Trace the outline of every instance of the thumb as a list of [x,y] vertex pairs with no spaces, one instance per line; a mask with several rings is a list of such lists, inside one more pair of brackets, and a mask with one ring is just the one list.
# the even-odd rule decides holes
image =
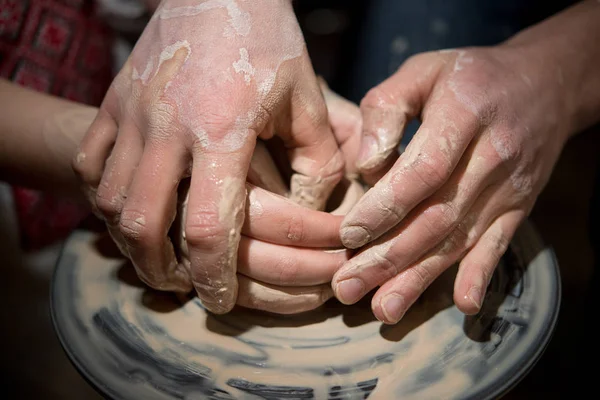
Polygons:
[[368,92],[361,102],[360,107],[363,119],[362,137],[358,157],[357,166],[362,173],[374,174],[389,164],[390,158],[397,156],[397,150],[407,123],[418,116],[432,91],[439,72],[445,64],[445,57],[438,52],[433,52],[414,56],[407,60],[396,73]]

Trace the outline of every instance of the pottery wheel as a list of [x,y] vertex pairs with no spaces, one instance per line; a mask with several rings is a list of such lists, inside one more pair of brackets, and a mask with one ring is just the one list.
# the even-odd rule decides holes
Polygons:
[[77,369],[102,395],[114,399],[371,399],[485,399],[498,397],[515,385],[539,359],[553,332],[560,303],[560,283],[558,267],[552,251],[545,247],[533,227],[526,222],[517,233],[491,281],[482,312],[476,316],[466,318],[452,303],[452,290],[455,268],[450,270],[435,282],[397,325],[387,326],[374,319],[369,309],[369,298],[354,306],[343,306],[334,300],[315,311],[292,316],[279,316],[241,309],[219,316],[208,314],[196,298],[185,299],[149,290],[137,281],[131,266],[120,259],[105,256],[98,247],[99,234],[78,230],[67,240],[56,270],[52,290],[52,315],[60,341]]

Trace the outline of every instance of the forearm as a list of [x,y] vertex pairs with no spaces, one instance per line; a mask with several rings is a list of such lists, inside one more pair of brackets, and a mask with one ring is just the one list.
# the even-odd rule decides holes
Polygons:
[[70,164],[78,145],[96,114],[97,109],[29,90],[0,79],[0,154],[0,180],[37,189],[74,194],[78,193],[78,184]]
[[555,94],[562,97],[564,115],[560,116],[566,119],[568,135],[573,135],[600,121],[600,1],[596,0],[583,1],[552,17],[518,34],[505,43],[505,45],[523,49],[523,55],[539,63],[541,67],[550,70],[548,85],[556,86]]

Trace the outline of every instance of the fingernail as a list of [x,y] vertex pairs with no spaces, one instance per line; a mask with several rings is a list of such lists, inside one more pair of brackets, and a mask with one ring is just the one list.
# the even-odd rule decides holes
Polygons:
[[365,290],[365,286],[361,279],[355,278],[351,278],[338,283],[335,290],[337,299],[344,304],[352,304],[356,302],[361,298]]
[[341,229],[341,235],[342,244],[346,247],[351,249],[355,249],[361,247],[370,241],[371,238],[369,232],[365,228],[358,226],[349,226]]
[[378,155],[379,149],[378,142],[376,138],[371,135],[363,135],[361,141],[361,145],[358,157],[358,165],[363,166],[367,166],[373,158],[374,158]]
[[205,285],[201,283],[194,282],[194,286],[201,302],[205,309],[214,314],[224,314],[232,310],[235,304],[235,298],[232,291],[229,290],[225,287],[217,288]]
[[215,299],[214,301],[210,301],[206,299],[200,299],[205,309],[214,314],[220,315],[228,313],[233,308],[233,304],[227,303],[221,299]]
[[474,286],[470,288],[466,297],[476,306],[478,310],[481,308],[482,300],[482,296],[480,287],[476,286]]
[[392,293],[385,296],[381,301],[381,307],[384,314],[389,322],[396,323],[402,318],[406,311],[405,302],[404,297],[396,293]]

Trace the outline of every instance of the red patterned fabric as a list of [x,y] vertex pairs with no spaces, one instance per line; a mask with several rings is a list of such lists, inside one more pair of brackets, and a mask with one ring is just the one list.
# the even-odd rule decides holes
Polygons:
[[[112,79],[111,60],[112,35],[107,26],[96,17],[94,1],[89,0],[0,0],[0,76],[26,87],[78,102],[96,106],[100,104]],[[13,190],[24,248],[38,248],[63,237],[78,224],[85,213],[78,207],[49,193],[41,193],[16,186]]]

